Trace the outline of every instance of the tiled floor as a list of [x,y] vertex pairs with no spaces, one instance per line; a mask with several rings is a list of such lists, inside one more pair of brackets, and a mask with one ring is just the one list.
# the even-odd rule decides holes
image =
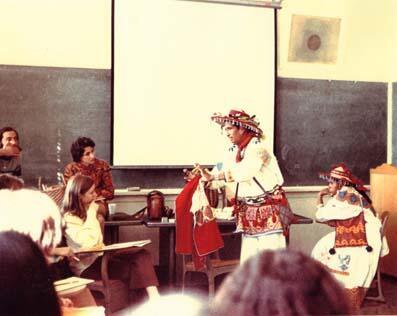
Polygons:
[[[382,286],[384,295],[386,299],[386,303],[381,303],[373,301],[365,300],[361,309],[361,315],[397,315],[397,278],[384,275],[382,277]],[[205,278],[201,277],[201,279],[198,274],[196,277],[191,278],[190,283],[187,289],[198,291],[205,296],[207,293],[207,286]],[[371,288],[367,294],[375,296],[377,295],[376,289]],[[219,278],[217,284],[221,283],[221,278]]]
[[[397,278],[384,275],[382,277],[382,286],[384,294],[386,299],[386,303],[381,303],[373,301],[365,300],[361,309],[361,315],[397,315]],[[206,297],[207,293],[208,286],[204,275],[198,274],[193,274],[190,278],[189,283],[186,288],[188,292],[193,291],[202,295]],[[167,285],[162,285],[164,286],[160,286],[160,292],[163,294],[169,293],[170,289]],[[145,299],[145,295],[136,298],[134,305],[136,306]],[[372,295],[376,296],[377,293],[375,288],[369,290],[368,295]],[[176,292],[180,292],[181,290],[179,286],[176,286],[172,291]],[[219,286],[222,281],[223,277],[221,277],[216,280]]]
[[[397,278],[383,275],[382,278],[382,286],[385,298],[386,298],[386,303],[382,303],[371,301],[365,300],[361,309],[361,314],[366,315],[397,315]],[[370,289],[368,294],[372,294],[376,295],[376,291],[374,289]]]

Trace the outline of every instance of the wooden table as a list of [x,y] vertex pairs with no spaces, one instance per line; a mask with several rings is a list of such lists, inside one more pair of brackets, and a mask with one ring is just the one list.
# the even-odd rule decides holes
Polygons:
[[[150,228],[155,228],[166,229],[168,233],[169,239],[169,244],[168,280],[170,287],[174,286],[175,266],[175,222],[170,222],[152,221],[147,218],[143,219],[143,224]],[[291,224],[309,224],[313,223],[313,219],[298,214],[294,214],[294,218]],[[223,220],[217,219],[218,226],[230,228],[235,229],[236,225],[235,219],[229,220]],[[287,236],[287,243],[289,241]]]

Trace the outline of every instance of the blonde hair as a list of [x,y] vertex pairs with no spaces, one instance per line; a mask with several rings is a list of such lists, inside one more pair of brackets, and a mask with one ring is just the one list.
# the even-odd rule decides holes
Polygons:
[[58,207],[52,199],[45,194],[37,191],[25,189],[15,191],[7,190],[0,190],[0,199],[1,203],[0,210],[0,231],[15,231],[29,236],[46,252],[50,249],[54,248],[61,241],[62,235],[62,218]]

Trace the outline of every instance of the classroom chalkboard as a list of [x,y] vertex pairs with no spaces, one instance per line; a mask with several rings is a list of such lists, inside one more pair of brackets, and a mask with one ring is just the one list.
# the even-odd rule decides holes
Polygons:
[[[351,168],[353,172],[367,183],[369,182],[369,169],[386,162],[387,132],[387,83],[380,83],[277,78],[276,90],[275,152],[285,179],[285,186],[323,184],[322,180],[318,179],[318,172],[328,170],[332,164],[343,161]],[[111,160],[111,70],[13,66],[0,66],[0,105],[1,109],[0,126],[13,126],[19,131],[23,152],[22,159],[23,177],[28,186],[36,186],[38,177],[42,175],[44,183],[53,184],[58,182],[57,174],[62,172],[65,166],[71,159],[69,148],[74,139],[82,135],[95,139],[97,156],[108,161]],[[144,188],[180,187],[184,183],[181,168],[163,169],[114,169],[112,173],[116,187],[137,186]]]
[[275,152],[287,186],[324,184],[318,177],[318,173],[322,171],[328,171],[331,165],[340,162],[345,162],[355,175],[362,179],[365,183],[369,183],[369,169],[386,162],[387,140],[387,83],[318,80],[278,78],[276,91]]
[[21,147],[23,148],[22,157],[22,176],[28,186],[35,186],[40,175],[46,184],[55,184],[59,181],[58,173],[62,173],[65,165],[71,161],[70,148],[71,143],[79,136],[88,136],[94,139],[98,156],[110,161],[111,127],[111,70],[40,67],[10,66],[0,66],[0,102],[1,106],[0,127],[11,126],[19,130]]

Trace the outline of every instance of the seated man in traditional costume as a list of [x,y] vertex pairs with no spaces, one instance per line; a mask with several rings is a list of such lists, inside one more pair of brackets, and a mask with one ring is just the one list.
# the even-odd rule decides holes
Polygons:
[[[340,163],[331,169],[329,173],[320,174],[320,177],[328,181],[328,187],[320,191],[318,195],[318,208],[316,214],[316,221],[335,227],[335,231],[326,235],[317,243],[312,252],[312,256],[324,264],[337,280],[341,282],[345,288],[353,312],[357,313],[376,272],[380,253],[387,254],[388,250],[386,241],[382,246],[380,229],[381,224],[373,209],[369,198],[361,181],[354,176],[344,163]],[[322,203],[325,195],[332,196],[326,203]]]

